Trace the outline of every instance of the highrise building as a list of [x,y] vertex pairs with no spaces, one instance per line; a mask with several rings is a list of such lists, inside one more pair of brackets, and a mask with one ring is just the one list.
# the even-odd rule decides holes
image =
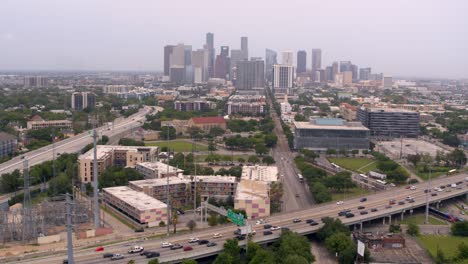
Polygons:
[[275,94],[289,94],[290,90],[293,86],[294,74],[294,66],[291,65],[277,64],[273,66],[273,89]]
[[95,96],[93,93],[87,92],[74,92],[71,97],[71,108],[75,110],[80,111],[85,109],[89,107],[90,108],[94,108],[95,104]]
[[331,66],[327,66],[325,70],[325,80],[328,81],[332,81],[334,80],[333,67]]
[[170,56],[172,52],[174,46],[172,45],[166,45],[164,48],[164,74],[165,76],[169,76],[170,72]]
[[332,79],[334,82],[336,75],[337,74],[341,71],[339,71],[339,63],[337,62],[333,62],[332,67],[332,78],[334,79]]
[[241,36],[241,50],[243,54],[243,59],[247,59],[247,61],[249,57],[248,50],[248,37],[243,36],[242,38]]
[[383,89],[392,89],[393,83],[392,76],[386,76],[385,74],[382,78],[382,85]]
[[273,67],[276,63],[277,65],[277,54],[275,51],[268,49],[266,49],[265,52],[265,72],[266,78],[270,83],[273,79]]
[[297,74],[304,73],[307,71],[306,66],[306,60],[307,54],[305,50],[301,50],[297,52],[297,67],[296,72]]
[[179,44],[175,46],[173,46],[173,47],[169,57],[170,66],[169,70],[169,74],[171,82],[173,82],[177,84],[184,84],[186,80],[186,46],[183,44]]
[[221,46],[220,54],[216,56],[215,65],[215,77],[218,78],[224,79],[228,79],[229,75],[229,64],[230,66],[229,59],[229,47],[227,46]]
[[371,68],[367,67],[369,68],[361,68],[359,71],[359,79],[362,80],[370,80],[371,74]]
[[[312,71],[313,75],[312,77],[314,78],[315,74],[318,69],[321,69],[321,58],[322,54],[321,49],[312,49]],[[314,80],[316,79],[312,79]]]
[[340,61],[340,72],[351,71],[352,71],[351,65],[352,65],[351,61]]
[[358,78],[358,66],[353,64],[351,64],[352,80],[353,82],[357,82]]
[[285,65],[293,66],[294,64],[293,55],[294,57],[293,51],[287,50],[289,51],[283,51],[282,54],[282,64]]
[[236,69],[237,71],[237,63],[241,61],[245,60],[244,55],[244,51],[237,49],[233,49],[231,50],[230,63],[230,70],[229,75],[231,80],[236,80],[237,78]]
[[25,76],[24,79],[24,86],[25,88],[34,87],[45,87],[48,85],[49,81],[50,80],[46,77],[40,76]]
[[209,53],[207,49],[199,49],[197,50],[192,52],[192,61],[194,77],[194,83],[198,84],[207,82],[207,81],[209,77]]
[[212,33],[207,33],[206,36],[206,48],[208,51],[208,56],[209,60],[208,65],[208,73],[210,78],[213,77],[214,77],[214,62],[215,58],[214,39],[214,34]]
[[192,84],[193,82],[194,76],[194,72],[192,64],[192,46],[190,45],[185,45],[184,48],[184,58],[185,78],[185,84]]
[[264,74],[265,70],[264,69],[264,60],[252,58],[250,61],[244,60],[237,62],[237,70],[236,89],[241,90],[250,90],[254,88],[263,88],[265,79]]

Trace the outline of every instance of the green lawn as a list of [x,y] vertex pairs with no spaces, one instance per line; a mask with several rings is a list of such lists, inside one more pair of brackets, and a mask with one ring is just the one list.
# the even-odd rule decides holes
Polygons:
[[357,187],[350,189],[346,192],[345,193],[341,192],[332,192],[332,201],[346,200],[347,199],[359,196],[368,194],[369,192],[369,190]]
[[[416,215],[409,216],[405,216],[404,220],[399,223],[405,224],[409,224],[407,223],[413,222],[419,225],[420,225],[424,224],[425,220],[425,215],[423,214],[414,214]],[[428,220],[431,225],[447,225],[447,223],[443,221],[438,219],[431,216],[429,216]]]
[[[450,258],[455,256],[457,253],[457,248],[459,244],[463,242],[466,244],[468,243],[468,238],[452,236],[448,236],[426,235],[420,235],[417,239],[421,246],[424,248],[434,257],[436,256],[437,248],[438,246],[445,254],[445,256]],[[466,261],[460,263],[467,263]]]
[[416,175],[417,175],[423,179],[426,180],[428,180],[430,175],[431,179],[436,178],[443,175],[446,175],[447,172],[453,168],[441,167],[434,167],[433,166],[432,171],[429,175],[428,171],[427,173],[417,172],[416,170]]
[[360,173],[366,173],[372,170],[376,170],[377,163],[376,161],[372,159],[362,158],[329,158],[329,161],[338,165],[344,168]]
[[[173,140],[175,141],[171,141],[167,142],[165,141],[155,142],[149,142],[144,144],[147,146],[155,146],[162,147],[169,146],[170,149],[172,149],[176,152],[191,152],[192,150],[192,143],[185,141],[181,141]],[[204,145],[196,144],[195,145],[196,150],[201,151],[207,151],[208,147]]]

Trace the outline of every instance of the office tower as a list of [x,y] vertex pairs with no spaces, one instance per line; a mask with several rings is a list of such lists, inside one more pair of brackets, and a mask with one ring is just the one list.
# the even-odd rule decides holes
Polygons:
[[307,71],[306,66],[306,60],[307,54],[305,50],[301,50],[297,52],[297,67],[296,72],[297,74],[304,73]]
[[318,83],[322,82],[325,82],[326,81],[325,78],[325,70],[321,69],[319,69],[315,71],[313,78],[314,82]]
[[312,68],[313,77],[314,79],[315,74],[318,69],[321,69],[321,49],[312,49]]
[[294,72],[294,66],[291,65],[277,64],[273,66],[273,89],[275,94],[289,94],[290,90],[293,86]]
[[265,71],[264,66],[264,60],[252,58],[250,61],[244,60],[237,62],[237,70],[236,89],[241,90],[250,90],[254,88],[263,88],[265,79],[264,74]]
[[359,80],[370,80],[371,74],[371,68],[367,67],[369,68],[361,68],[359,71]]
[[340,72],[351,71],[352,71],[351,67],[352,63],[349,61],[341,61],[340,64]]
[[247,59],[249,58],[248,49],[248,37],[244,37],[246,36],[242,37],[241,38],[241,50],[243,54],[243,59]]
[[392,89],[393,82],[392,77],[393,76],[388,76],[384,75],[382,78],[382,85],[383,89]]
[[352,79],[354,83],[355,82],[358,80],[358,66],[353,64],[351,64]]
[[293,55],[293,51],[287,50],[289,51],[283,51],[282,54],[282,64],[284,65],[288,65],[293,66],[294,64]]
[[343,80],[342,85],[351,85],[353,81],[353,72],[351,71],[345,71],[341,73],[343,76]]
[[241,50],[237,49],[233,49],[232,51],[231,49],[230,66],[230,70],[229,75],[231,80],[236,80],[237,78],[236,69],[237,71],[237,63],[244,60],[244,52]]
[[178,44],[172,48],[172,52],[169,57],[170,65],[169,74],[171,82],[175,82],[177,84],[184,84],[186,80],[186,46],[183,44]]
[[199,49],[197,50],[192,52],[192,60],[194,79],[194,83],[199,84],[207,82],[207,81],[209,77],[209,53],[207,49]]
[[334,80],[333,73],[333,67],[331,66],[327,66],[325,70],[325,80],[328,81],[332,81]]
[[420,116],[418,112],[403,109],[389,108],[369,108],[361,107],[358,108],[357,117],[362,124],[371,130],[371,136],[384,137],[390,137],[390,138],[403,136],[404,137],[418,137],[420,128],[419,126]]
[[95,96],[93,93],[85,92],[75,92],[72,94],[71,101],[71,108],[75,110],[79,111],[83,110],[87,108],[94,108],[95,104]]
[[273,79],[273,67],[276,63],[277,65],[277,54],[275,51],[268,49],[266,49],[265,52],[265,62],[266,78],[270,83]]
[[169,76],[170,70],[170,55],[172,52],[174,46],[172,45],[166,45],[164,48],[164,74],[165,76]]
[[192,63],[192,59],[191,61],[192,55],[192,46],[190,45],[185,45],[184,48],[184,57],[185,77],[185,84],[192,84],[193,82],[193,75],[194,73]]
[[207,33],[206,36],[206,48],[208,51],[209,63],[208,68],[209,78],[214,77],[214,62],[215,58],[214,39],[214,34],[212,33]]
[[45,87],[48,85],[49,81],[47,77],[37,76],[25,76],[24,79],[24,86],[25,88],[36,87]]
[[216,56],[215,65],[215,77],[218,78],[224,79],[228,79],[229,73],[229,47],[227,46],[221,46],[220,54]]
[[340,73],[339,72],[339,66],[338,62],[333,62],[332,67],[333,75],[332,79],[333,77],[333,80],[335,80],[336,74]]

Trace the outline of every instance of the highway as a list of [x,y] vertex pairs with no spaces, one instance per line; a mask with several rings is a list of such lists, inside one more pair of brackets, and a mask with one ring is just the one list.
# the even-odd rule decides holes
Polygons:
[[[455,197],[468,194],[468,183],[464,181],[468,174],[459,175],[432,180],[432,187],[463,181],[461,189],[448,187],[442,192],[431,191],[438,196],[427,195],[423,190],[427,187],[427,183],[416,184],[417,189],[413,190],[402,187],[380,192],[366,196],[368,200],[360,203],[360,198],[348,199],[341,206],[334,203],[323,204],[309,209],[304,209],[274,215],[265,220],[270,224],[288,228],[303,235],[316,232],[323,225],[319,219],[327,216],[338,217],[338,213],[345,209],[349,209],[356,215],[351,218],[339,217],[346,225],[353,225],[372,220],[387,217],[386,223],[389,223],[388,216],[393,215],[392,219],[400,217],[403,211],[407,216],[412,209],[426,205],[426,197],[430,203],[434,203]],[[93,264],[111,260],[103,260],[102,253],[120,253],[126,256],[124,260],[113,261],[112,263],[127,263],[131,258],[137,263],[147,263],[147,259],[142,256],[126,254],[130,247],[134,245],[144,246],[146,250],[158,251],[161,255],[158,261],[174,263],[186,258],[197,258],[216,254],[222,249],[222,245],[226,239],[234,237],[233,232],[237,227],[231,225],[199,230],[191,234],[187,234],[172,236],[168,239],[152,239],[129,242],[123,242],[106,246],[104,252],[94,252],[94,248],[82,249],[76,249],[75,258],[76,263]],[[65,257],[63,253],[59,255],[52,255],[30,259],[24,258],[20,263],[60,263]],[[277,239],[281,231],[273,231],[273,235],[263,236],[263,226],[259,225],[254,227],[257,233],[252,240],[261,243],[269,242]],[[173,250],[160,247],[163,241],[184,245],[191,245],[195,250],[185,252],[181,249]],[[191,236],[216,242],[218,246],[212,247],[206,247],[206,245],[188,244],[187,241]],[[389,199],[403,200],[408,196],[412,196],[415,202],[402,205],[395,204],[390,208],[385,208],[389,203]],[[320,225],[312,226],[306,223],[306,219],[314,219]],[[222,238],[213,239],[212,234],[218,232],[223,234]],[[291,222],[296,218],[302,219],[300,223]],[[362,215],[358,213],[365,210],[369,213]],[[366,206],[363,210],[358,210],[358,206]],[[370,212],[371,208],[377,208],[377,212]],[[246,240],[240,242],[240,245],[245,245]],[[450,188],[450,192],[445,191]]]
[[[0,164],[0,175],[6,173],[14,171],[16,169],[22,170],[22,156],[26,157],[28,160],[29,166],[33,166],[52,159],[53,157],[53,145],[51,144],[39,149],[31,151]],[[158,110],[152,107],[146,106],[138,112],[126,118],[122,118],[116,119],[112,129],[106,125],[96,129],[99,135],[104,135],[111,137],[135,128],[141,125],[140,121],[144,121],[146,115]],[[83,147],[92,142],[92,135],[88,130],[82,133],[70,138],[55,143],[55,151],[56,155],[59,153],[75,153],[80,151]]]
[[[274,159],[279,171],[283,185],[284,192],[283,199],[282,211],[293,211],[312,207],[314,203],[313,197],[308,189],[306,184],[303,184],[298,181],[297,172],[294,161],[294,156],[289,147],[288,142],[281,125],[280,118],[274,110],[270,112],[275,125],[273,133],[277,135],[278,139],[277,145],[272,150],[272,156]],[[267,95],[269,104],[273,107],[271,98]]]

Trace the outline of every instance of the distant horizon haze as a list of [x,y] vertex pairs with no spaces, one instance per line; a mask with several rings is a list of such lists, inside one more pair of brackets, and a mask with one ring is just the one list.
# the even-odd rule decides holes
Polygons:
[[204,47],[206,32],[214,32],[214,41],[217,55],[221,46],[227,45],[232,49],[240,49],[242,36],[248,36],[249,57],[264,57],[266,48],[277,51],[280,63],[282,50],[293,50],[295,64],[297,50],[307,51],[307,70],[311,68],[312,48],[322,49],[322,69],[335,61],[351,61],[360,68],[371,67],[372,72],[395,76],[411,76],[423,78],[445,78],[459,79],[468,78],[468,1],[456,0],[439,1],[433,0],[387,0],[377,1],[367,0],[345,1],[334,0],[326,1],[307,0],[273,1],[260,0],[254,1],[240,0],[228,3],[212,0],[170,2],[159,0],[126,1],[122,0],[72,0],[68,1],[52,0],[3,0],[0,10],[0,71],[137,71],[154,72],[163,70],[163,49],[165,45],[182,43],[192,46],[193,51]]

